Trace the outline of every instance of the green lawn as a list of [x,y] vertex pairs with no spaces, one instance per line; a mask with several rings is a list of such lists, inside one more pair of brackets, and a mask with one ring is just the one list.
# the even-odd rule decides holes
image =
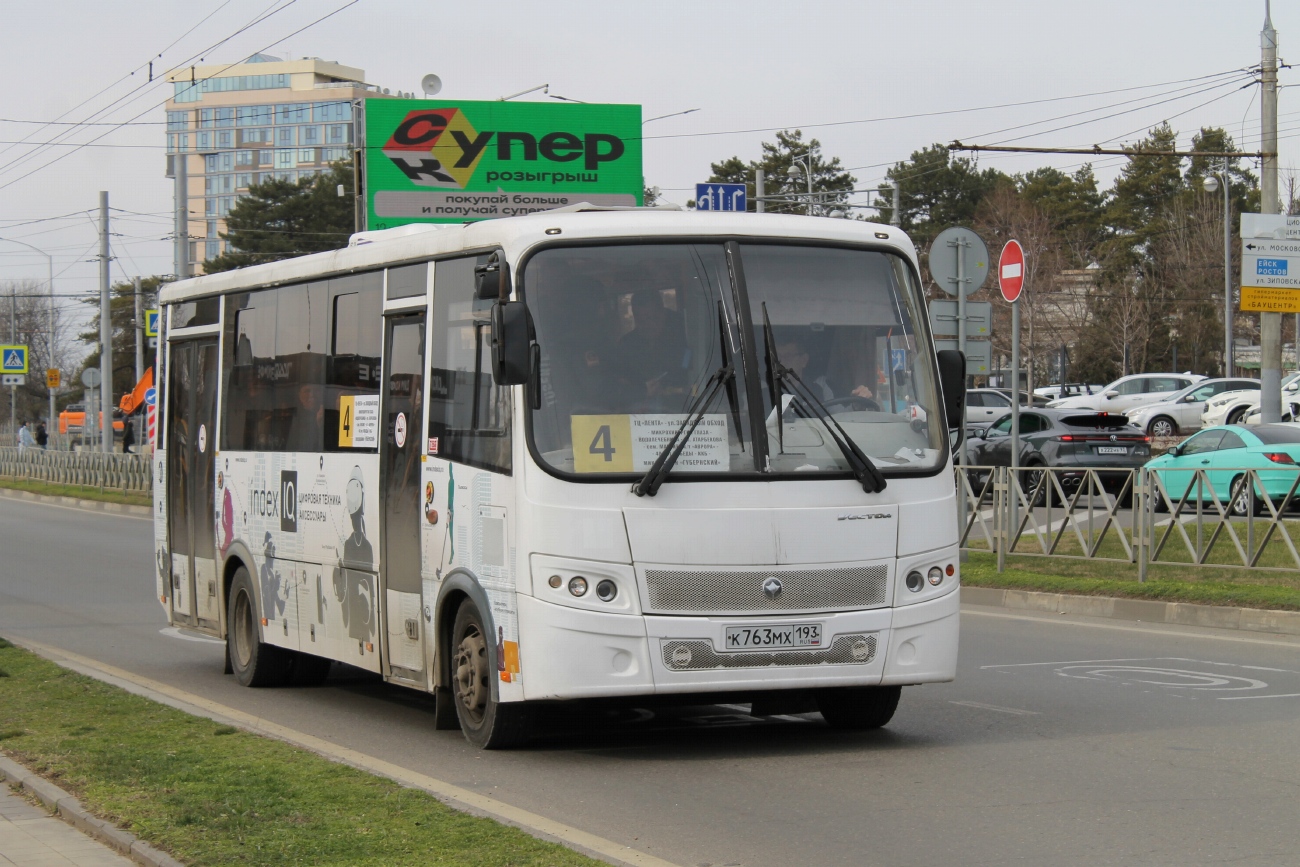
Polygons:
[[65,497],[131,505],[142,505],[148,507],[152,505],[152,495],[133,492],[126,492],[111,488],[101,489],[96,487],[56,484],[38,481],[5,478],[0,480],[0,488],[24,491],[44,495]]
[[1150,564],[1146,581],[1139,583],[1137,565],[1120,562],[1059,557],[1007,556],[1007,570],[998,574],[995,554],[971,551],[962,570],[962,583],[968,586],[1013,589],[1095,596],[1108,596],[1215,605],[1273,609],[1300,610],[1300,571],[1272,571],[1157,564]]
[[110,820],[183,861],[203,865],[374,865],[597,865],[601,863],[503,824],[455,811],[428,794],[325,759],[289,745],[186,714],[69,671],[0,639],[0,751],[73,793],[91,813]]

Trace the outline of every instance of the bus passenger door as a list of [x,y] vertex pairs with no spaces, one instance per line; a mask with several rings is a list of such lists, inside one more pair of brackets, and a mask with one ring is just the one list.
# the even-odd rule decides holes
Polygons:
[[422,462],[424,458],[424,400],[425,313],[392,315],[386,319],[382,416],[386,424],[381,446],[382,555],[381,578],[384,594],[385,659],[390,676],[424,687],[427,681],[423,645],[423,612],[420,545],[421,492]]
[[171,344],[168,392],[168,492],[171,565],[170,609],[172,621],[215,630],[219,629],[219,607],[217,595],[213,483],[214,470],[216,398],[219,359],[216,339],[201,339]]

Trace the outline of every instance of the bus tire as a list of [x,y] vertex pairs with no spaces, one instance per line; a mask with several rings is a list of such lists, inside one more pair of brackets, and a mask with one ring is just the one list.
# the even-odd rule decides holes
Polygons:
[[260,641],[260,616],[253,584],[246,568],[241,566],[234,572],[227,609],[227,653],[233,674],[241,685],[252,687],[278,686],[284,684],[290,675],[293,661],[288,652]]
[[901,686],[882,687],[856,687],[820,690],[817,695],[818,707],[828,725],[837,729],[859,730],[881,728],[891,720],[896,710],[901,694]]
[[497,672],[488,643],[489,636],[480,613],[472,600],[467,599],[461,603],[455,618],[451,638],[451,653],[452,695],[461,730],[471,744],[481,749],[500,749],[512,747],[522,742],[527,736],[528,720],[523,703],[499,703],[493,698],[492,688]]

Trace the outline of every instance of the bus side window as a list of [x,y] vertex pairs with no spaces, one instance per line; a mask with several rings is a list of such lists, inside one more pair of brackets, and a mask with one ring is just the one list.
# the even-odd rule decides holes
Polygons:
[[346,446],[340,447],[340,399],[347,396],[378,396],[380,389],[383,329],[382,271],[330,279],[329,284],[330,308],[330,341],[326,380],[324,408],[324,451],[348,450]]
[[509,389],[496,386],[491,370],[491,300],[476,299],[474,267],[482,256],[439,261],[434,266],[433,340],[429,350],[430,377],[429,438],[438,438],[438,457],[506,474],[511,473],[511,395]]

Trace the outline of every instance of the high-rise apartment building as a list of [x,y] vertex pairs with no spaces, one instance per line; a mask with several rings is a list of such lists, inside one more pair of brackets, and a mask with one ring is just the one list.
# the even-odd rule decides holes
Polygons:
[[177,160],[184,159],[189,273],[201,273],[203,261],[224,252],[225,216],[251,185],[274,177],[293,181],[325,171],[333,161],[351,159],[361,114],[356,102],[364,97],[380,95],[375,86],[364,83],[364,70],[314,58],[287,61],[261,54],[235,65],[194,67],[168,73],[175,91],[166,104],[168,177],[176,178]]

